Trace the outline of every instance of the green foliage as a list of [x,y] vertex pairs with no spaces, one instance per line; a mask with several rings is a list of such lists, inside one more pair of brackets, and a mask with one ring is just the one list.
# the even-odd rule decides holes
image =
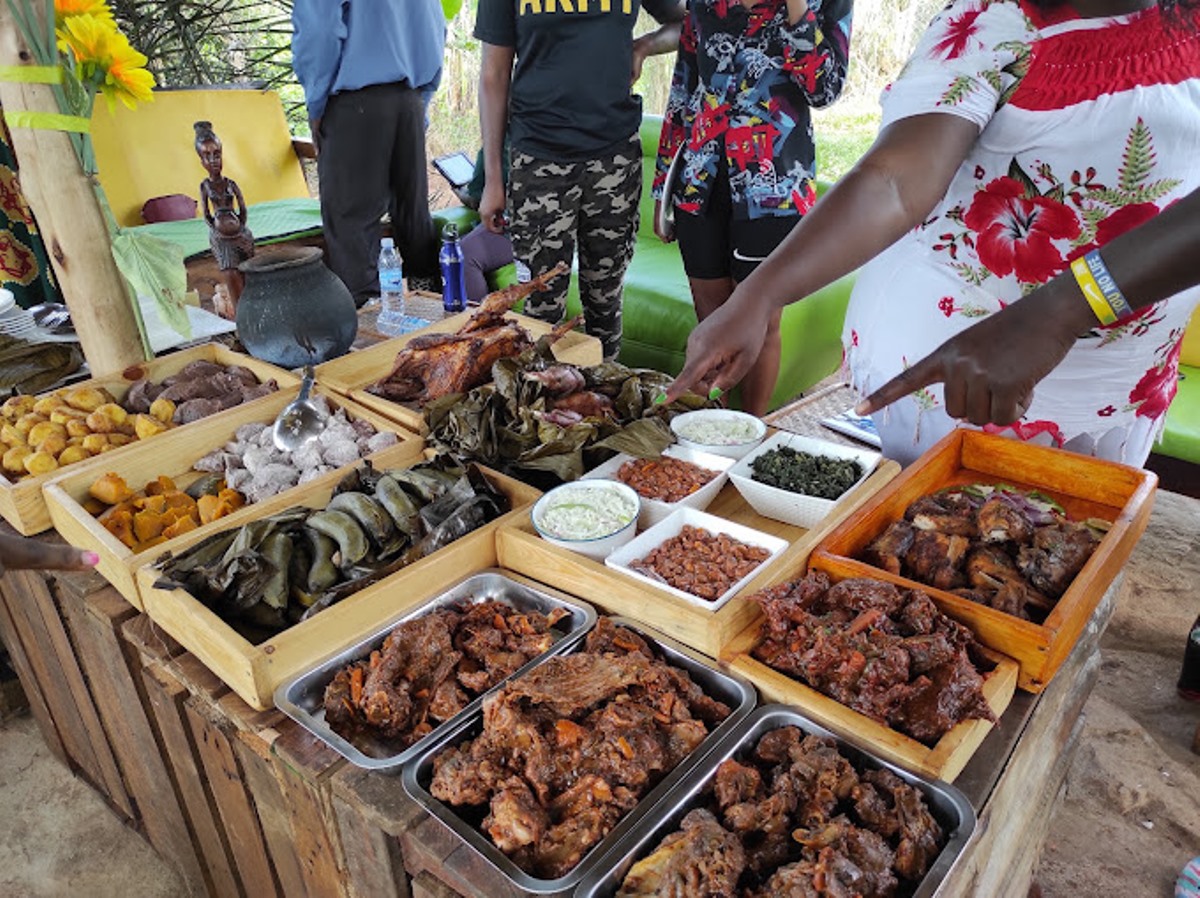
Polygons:
[[112,254],[119,270],[132,287],[136,295],[151,297],[162,320],[186,339],[191,337],[191,325],[183,302],[187,287],[183,249],[178,245],[152,235],[129,230],[121,230],[112,239]]

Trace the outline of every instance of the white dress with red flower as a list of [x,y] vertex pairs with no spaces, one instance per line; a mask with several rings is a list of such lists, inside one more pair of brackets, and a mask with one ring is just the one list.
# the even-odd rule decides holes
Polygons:
[[[981,135],[930,218],[859,272],[843,332],[847,364],[856,387],[865,394],[938,347],[949,337],[1064,271],[1072,260],[1137,225],[1200,185],[1200,33],[1192,20],[1169,28],[1157,8],[1119,17],[1080,19],[1068,8],[1052,17],[1017,0],[967,0],[953,3],[934,20],[905,69],[883,96],[883,125],[913,115],[940,112],[964,117],[980,125]],[[1139,465],[1144,464],[1175,391],[1180,339],[1200,292],[1193,289],[1145,309],[1133,319],[1087,333],[1039,386],[1025,418],[1008,428],[990,428],[1009,435]],[[944,414],[941,385],[916,392],[875,416],[887,454],[907,463],[959,423]]]

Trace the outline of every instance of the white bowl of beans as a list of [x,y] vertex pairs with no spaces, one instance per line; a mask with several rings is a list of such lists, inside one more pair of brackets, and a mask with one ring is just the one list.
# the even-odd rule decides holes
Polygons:
[[769,563],[789,546],[786,540],[696,509],[681,508],[605,558],[606,566],[689,603],[715,612],[742,589]]
[[598,479],[616,480],[632,488],[640,498],[639,528],[644,530],[658,523],[679,508],[705,509],[713,501],[727,481],[727,472],[735,463],[733,459],[672,445],[657,458],[641,459],[625,454],[618,455],[584,475],[583,480]]

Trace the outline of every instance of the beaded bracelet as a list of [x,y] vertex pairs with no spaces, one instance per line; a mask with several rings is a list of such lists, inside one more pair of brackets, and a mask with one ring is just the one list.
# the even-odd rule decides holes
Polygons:
[[1133,310],[1113,279],[1101,257],[1098,250],[1094,250],[1072,261],[1071,269],[1077,283],[1096,316],[1102,324],[1107,325],[1132,316]]

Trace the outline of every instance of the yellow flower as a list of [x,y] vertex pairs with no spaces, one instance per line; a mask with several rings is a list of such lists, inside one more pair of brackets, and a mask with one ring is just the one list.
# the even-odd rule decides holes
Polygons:
[[58,33],[60,48],[73,55],[80,69],[81,81],[89,81],[96,70],[107,71],[112,59],[112,46],[121,36],[114,22],[89,14],[81,14],[67,18]]
[[137,102],[152,101],[153,76],[145,68],[147,58],[131,46],[125,35],[118,30],[114,22],[86,13],[80,13],[65,20],[63,29],[59,33],[64,49],[74,55],[81,83],[96,85],[105,96],[111,111],[117,98],[129,108],[134,108]]
[[78,15],[89,15],[113,23],[113,13],[107,4],[106,0],[55,0],[55,25],[57,30],[62,30],[65,20]]
[[152,90],[154,86],[154,79],[152,74],[146,70],[147,57],[132,47],[122,33],[117,32],[118,41],[113,47],[112,60],[100,89],[104,94],[112,111],[114,99],[118,99],[127,107],[133,110],[138,102],[149,102],[153,100]]

